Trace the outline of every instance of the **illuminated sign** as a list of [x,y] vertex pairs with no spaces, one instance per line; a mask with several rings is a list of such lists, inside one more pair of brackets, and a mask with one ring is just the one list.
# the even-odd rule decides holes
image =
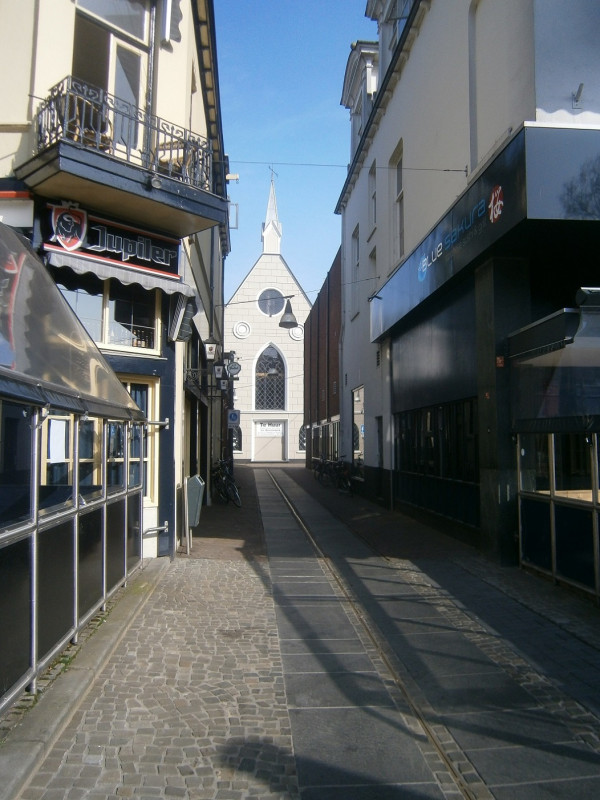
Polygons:
[[89,256],[97,255],[123,265],[152,269],[159,268],[161,272],[178,274],[179,240],[159,236],[140,229],[116,225],[115,223],[88,213],[84,210],[66,205],[51,205],[50,221],[52,230],[47,239],[46,249],[60,249]]

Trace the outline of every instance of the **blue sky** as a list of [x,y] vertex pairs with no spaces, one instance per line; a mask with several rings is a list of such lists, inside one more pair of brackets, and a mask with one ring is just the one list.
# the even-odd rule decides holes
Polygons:
[[350,149],[349,111],[340,105],[345,70],[351,43],[359,39],[377,40],[376,23],[364,17],[365,0],[215,0],[218,63],[225,149],[230,158],[230,172],[239,174],[239,183],[229,183],[229,199],[238,206],[238,229],[230,231],[232,250],[225,263],[225,299],[228,300],[262,253],[261,226],[266,214],[272,167],[274,171],[278,212],[282,227],[282,256],[313,303],[340,245],[341,218],[333,213],[344,182]]

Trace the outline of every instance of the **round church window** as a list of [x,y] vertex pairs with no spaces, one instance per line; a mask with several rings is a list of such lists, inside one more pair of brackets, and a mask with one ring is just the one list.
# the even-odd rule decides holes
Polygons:
[[262,313],[268,316],[273,316],[278,314],[284,309],[284,298],[280,291],[276,289],[265,289],[260,295],[258,299],[258,305]]

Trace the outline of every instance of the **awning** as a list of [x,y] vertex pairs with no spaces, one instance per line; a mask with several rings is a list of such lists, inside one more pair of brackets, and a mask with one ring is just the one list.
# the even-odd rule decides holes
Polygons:
[[535,322],[508,336],[508,351],[511,363],[512,425],[515,432],[535,432],[600,431],[600,306],[581,305],[578,309],[566,308]]
[[148,290],[159,289],[168,294],[178,293],[188,297],[194,297],[194,291],[176,275],[170,277],[165,273],[154,272],[130,266],[120,265],[107,259],[88,257],[62,252],[47,251],[48,263],[55,267],[67,267],[79,274],[93,273],[102,279],[115,279],[124,285],[137,284]]

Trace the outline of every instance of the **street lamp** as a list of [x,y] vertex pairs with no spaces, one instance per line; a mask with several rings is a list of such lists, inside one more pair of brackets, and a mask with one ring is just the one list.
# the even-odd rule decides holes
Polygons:
[[279,327],[287,329],[292,329],[297,327],[298,325],[297,321],[292,311],[291,304],[289,299],[287,299],[286,306],[283,314],[279,322]]

